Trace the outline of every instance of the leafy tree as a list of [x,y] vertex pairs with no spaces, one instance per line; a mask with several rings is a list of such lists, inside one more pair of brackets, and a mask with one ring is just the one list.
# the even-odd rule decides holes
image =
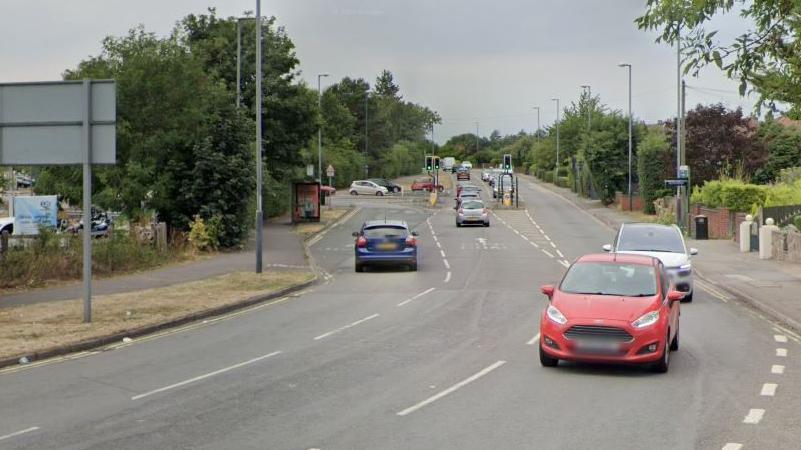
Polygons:
[[[777,133],[771,136],[765,136],[764,144],[767,148],[768,156],[765,165],[757,170],[754,176],[754,181],[761,183],[768,183],[776,180],[781,170],[784,169],[801,166],[801,133],[797,130],[783,127],[778,124],[779,129]],[[759,128],[767,128],[764,125]]]
[[637,171],[639,182],[640,193],[643,199],[645,213],[654,215],[655,211],[653,202],[659,198],[669,195],[672,191],[665,187],[664,180],[670,178],[673,171],[671,151],[664,128],[660,126],[655,126],[647,129],[644,138],[637,148]]
[[[801,12],[801,3],[796,1],[758,0],[648,0],[645,14],[636,20],[637,25],[643,30],[657,30],[660,34],[656,40],[674,44],[681,34],[685,58],[685,72],[697,72],[704,66],[712,64],[724,70],[729,77],[740,80],[740,92],[742,96],[750,87],[760,95],[759,103],[785,102],[793,105],[793,112],[797,113],[801,100],[801,65],[799,36],[801,32],[801,21],[797,20]],[[734,10],[738,11],[740,16],[752,22],[753,28],[746,31],[731,41],[721,42],[717,35],[717,30],[707,31],[704,27],[713,16],[729,13]]]
[[[614,112],[601,117],[598,121],[597,128],[594,127],[588,138],[584,140],[582,150],[583,158],[591,172],[603,204],[610,204],[614,199],[615,191],[626,191],[628,172],[628,119],[618,112]],[[633,146],[635,147],[640,137],[635,133],[633,137]]]
[[399,95],[400,87],[394,82],[394,77],[391,72],[385,69],[378,77],[376,81],[375,90],[376,94],[380,96],[390,98],[399,101],[403,97]]

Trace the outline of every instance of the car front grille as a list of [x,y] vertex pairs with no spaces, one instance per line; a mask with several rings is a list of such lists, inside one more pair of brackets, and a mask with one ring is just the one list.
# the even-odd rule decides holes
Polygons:
[[583,325],[574,325],[564,333],[565,337],[572,340],[591,339],[606,340],[614,342],[627,342],[631,341],[633,337],[625,330],[621,328],[605,326]]

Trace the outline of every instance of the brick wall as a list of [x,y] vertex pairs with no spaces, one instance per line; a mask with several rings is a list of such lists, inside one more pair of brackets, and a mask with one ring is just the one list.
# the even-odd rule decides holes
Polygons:
[[694,236],[695,232],[695,216],[699,215],[703,215],[707,217],[708,226],[710,239],[731,239],[734,235],[732,227],[735,215],[725,208],[719,208],[715,209],[706,207],[702,205],[696,204],[690,208],[691,215],[690,219],[691,223],[691,231]]
[[[616,192],[615,204],[616,204],[618,209],[623,210],[629,210],[629,198],[627,194],[620,192]],[[638,195],[632,195],[632,202],[633,210],[639,211],[643,211],[643,203],[642,198]]]

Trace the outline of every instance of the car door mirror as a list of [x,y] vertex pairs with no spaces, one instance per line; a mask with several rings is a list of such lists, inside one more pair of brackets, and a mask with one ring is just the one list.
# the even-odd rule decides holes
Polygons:
[[612,245],[610,244],[606,244],[602,246],[603,251],[607,252],[611,252],[612,250]]
[[694,256],[698,254],[698,249],[694,248],[690,248],[690,250],[689,251],[691,256]]
[[354,231],[353,233],[352,231],[352,236],[355,237],[359,237],[360,233],[358,231]]
[[549,301],[551,299],[554,293],[555,289],[556,288],[552,285],[542,285],[540,289],[541,289],[541,292],[549,298]]
[[675,290],[670,290],[668,293],[668,300],[672,303],[682,300],[685,296],[685,293]]

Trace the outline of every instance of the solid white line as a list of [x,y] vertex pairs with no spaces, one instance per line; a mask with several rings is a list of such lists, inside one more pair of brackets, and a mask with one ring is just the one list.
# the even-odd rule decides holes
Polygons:
[[549,256],[549,257],[554,258],[554,255],[549,252],[546,250],[542,249],[542,252]]
[[537,342],[540,337],[540,333],[538,332],[533,338],[526,342],[526,345],[533,345]]
[[444,280],[444,283],[448,283],[450,281],[451,277],[451,273],[452,272],[448,271]]
[[313,339],[318,340],[325,338],[334,334],[348,329],[367,321],[379,316],[379,314],[375,314],[356,321],[352,323],[339,328],[318,336]]
[[765,411],[764,409],[750,409],[748,415],[744,417],[743,423],[752,424],[758,424],[762,419],[764,415]]
[[0,441],[4,440],[24,434],[35,431],[40,429],[40,427],[36,426],[25,429],[2,436],[0,436]]
[[782,335],[774,335],[774,339],[775,341],[780,343],[784,343],[788,342],[788,340],[786,336]]
[[776,374],[783,374],[785,369],[785,366],[781,365],[772,365],[771,372],[771,373]]
[[450,269],[450,267],[449,263],[447,259],[443,259],[443,262],[446,268],[446,269]]
[[565,258],[564,254],[559,250],[557,248],[556,252],[561,258]]
[[778,385],[774,383],[764,383],[762,387],[760,395],[763,396],[774,396]]
[[195,382],[239,368],[271,357],[283,353],[280,351],[276,351],[271,353],[254,358],[244,362],[240,363],[212,372],[202,375],[183,381],[145,393],[131,397],[131,400],[137,400],[154,394],[159,393]]
[[419,293],[412,297],[397,304],[399,307],[404,305],[412,301],[429,293],[436,289],[433,287]]
[[409,414],[454,392],[472,382],[482,377],[506,363],[502,360],[494,363],[468,378],[442,391],[415,405],[401,411],[396,414],[399,416],[404,416]]
[[446,255],[444,251],[445,250],[440,250],[441,255],[444,259],[446,256]]
[[785,348],[777,348],[776,351],[776,356],[779,357],[786,357],[787,355],[787,349]]
[[743,446],[742,444],[738,443],[727,443],[726,445],[722,447],[722,450],[741,450]]
[[568,261],[564,260],[559,260],[559,263],[563,265],[563,266],[567,268],[571,266],[570,265]]

